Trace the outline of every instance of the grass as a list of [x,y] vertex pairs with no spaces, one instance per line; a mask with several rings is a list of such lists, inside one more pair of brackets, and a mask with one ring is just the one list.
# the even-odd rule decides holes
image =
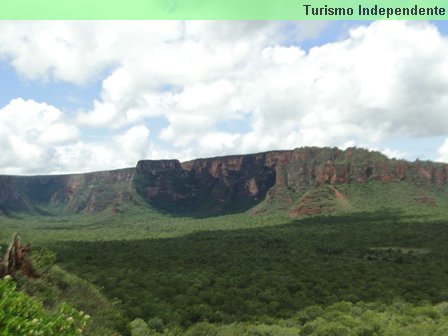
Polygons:
[[202,218],[175,216],[161,213],[151,209],[136,206],[126,203],[120,206],[120,211],[116,213],[110,210],[100,213],[59,216],[38,216],[22,215],[12,218],[2,218],[0,222],[0,243],[7,244],[13,232],[20,232],[24,242],[30,242],[36,244],[58,241],[136,240],[177,237],[200,231],[233,230],[243,228],[252,228],[283,224],[289,221],[288,217],[279,213],[267,213],[256,215],[244,213]]

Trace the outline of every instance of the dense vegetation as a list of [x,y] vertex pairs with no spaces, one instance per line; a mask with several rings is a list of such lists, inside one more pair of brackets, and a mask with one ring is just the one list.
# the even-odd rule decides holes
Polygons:
[[[322,336],[371,336],[375,335],[400,336],[432,336],[445,336],[448,332],[448,303],[444,303],[433,306],[428,304],[415,306],[401,302],[395,302],[391,305],[339,302],[326,307],[315,305],[307,307],[287,320],[276,320],[266,323],[237,323],[226,325],[219,325],[201,322],[191,327],[185,332],[168,332],[167,335],[175,335],[198,336],[202,335],[225,336],[239,335],[244,336],[303,336],[307,335]],[[154,328],[148,327],[148,332],[134,335],[155,335]]]
[[36,336],[40,335],[53,336],[67,336],[80,335],[84,332],[88,322],[89,316],[66,305],[60,305],[54,315],[46,311],[40,302],[16,290],[16,284],[9,275],[0,281],[0,331],[1,335],[23,335]]
[[356,303],[360,301],[391,305],[397,298],[417,305],[422,302],[437,303],[448,300],[448,233],[446,221],[418,216],[405,216],[397,211],[385,211],[376,213],[326,217],[315,217],[277,226],[235,230],[200,232],[173,238],[137,240],[53,243],[48,246],[58,254],[58,260],[65,268],[103,288],[105,294],[111,299],[119,299],[129,321],[138,318],[157,326],[157,330],[185,330],[198,322],[207,321],[216,325],[270,323],[279,319],[290,319],[303,309],[315,305],[327,306],[342,301]]
[[[404,211],[385,208],[381,211],[310,217],[298,220],[288,219],[281,210],[272,205],[256,208],[252,212],[204,218],[172,216],[124,203],[102,213],[68,216],[35,216],[21,215],[0,218],[1,242],[5,245],[13,231],[20,231],[24,241],[32,243],[32,258],[41,275],[40,279],[28,280],[17,276],[17,287],[41,302],[46,314],[57,314],[61,302],[66,302],[71,306],[92,316],[90,325],[83,330],[89,335],[216,335],[447,335],[447,329],[448,274],[448,237],[447,214],[439,209],[428,207],[426,211],[410,206]],[[368,200],[376,208],[381,208],[400,193],[386,191],[380,184],[373,186],[379,191]],[[352,204],[364,204],[362,186],[342,190]],[[397,200],[411,206],[412,190],[399,189],[403,196]]]

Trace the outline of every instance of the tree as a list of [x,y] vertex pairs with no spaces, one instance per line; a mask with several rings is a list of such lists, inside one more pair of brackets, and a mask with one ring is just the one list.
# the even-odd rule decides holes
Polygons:
[[135,319],[130,323],[131,335],[134,336],[148,336],[150,335],[150,331],[148,326],[146,322],[143,320],[139,318],[136,319]]

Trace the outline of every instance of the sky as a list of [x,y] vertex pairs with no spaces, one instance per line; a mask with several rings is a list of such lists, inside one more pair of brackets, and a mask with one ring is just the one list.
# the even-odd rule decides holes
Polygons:
[[361,147],[380,151],[392,158],[411,160],[419,159],[448,162],[448,22],[377,21],[373,22],[345,21],[304,22],[256,21],[0,21],[0,174],[17,174],[24,175],[74,173],[132,167],[141,159],[178,159],[182,161],[196,158],[313,146]]

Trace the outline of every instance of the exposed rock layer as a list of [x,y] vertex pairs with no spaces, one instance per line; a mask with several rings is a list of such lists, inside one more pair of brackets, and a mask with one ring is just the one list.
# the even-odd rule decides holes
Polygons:
[[[380,153],[354,148],[345,149],[309,147],[286,151],[274,151],[255,154],[228,156],[193,160],[181,163],[176,160],[140,160],[135,168],[85,174],[25,177],[11,176],[0,176],[0,211],[6,214],[14,212],[29,211],[35,212],[58,211],[64,213],[93,212],[100,211],[122,202],[135,201],[135,197],[141,197],[150,204],[162,210],[173,212],[188,212],[221,213],[248,209],[263,200],[279,202],[299,213],[300,206],[313,203],[318,194],[308,194],[311,189],[327,185],[332,186],[352,184],[365,184],[372,180],[384,183],[411,183],[422,188],[445,187],[448,179],[448,165],[421,161],[411,162],[389,159]],[[323,194],[340,199],[344,196],[336,189],[331,189]],[[421,196],[422,203],[433,205],[434,201],[426,196]],[[319,211],[305,208],[302,214],[313,214]],[[306,198],[300,202],[307,192]]]

